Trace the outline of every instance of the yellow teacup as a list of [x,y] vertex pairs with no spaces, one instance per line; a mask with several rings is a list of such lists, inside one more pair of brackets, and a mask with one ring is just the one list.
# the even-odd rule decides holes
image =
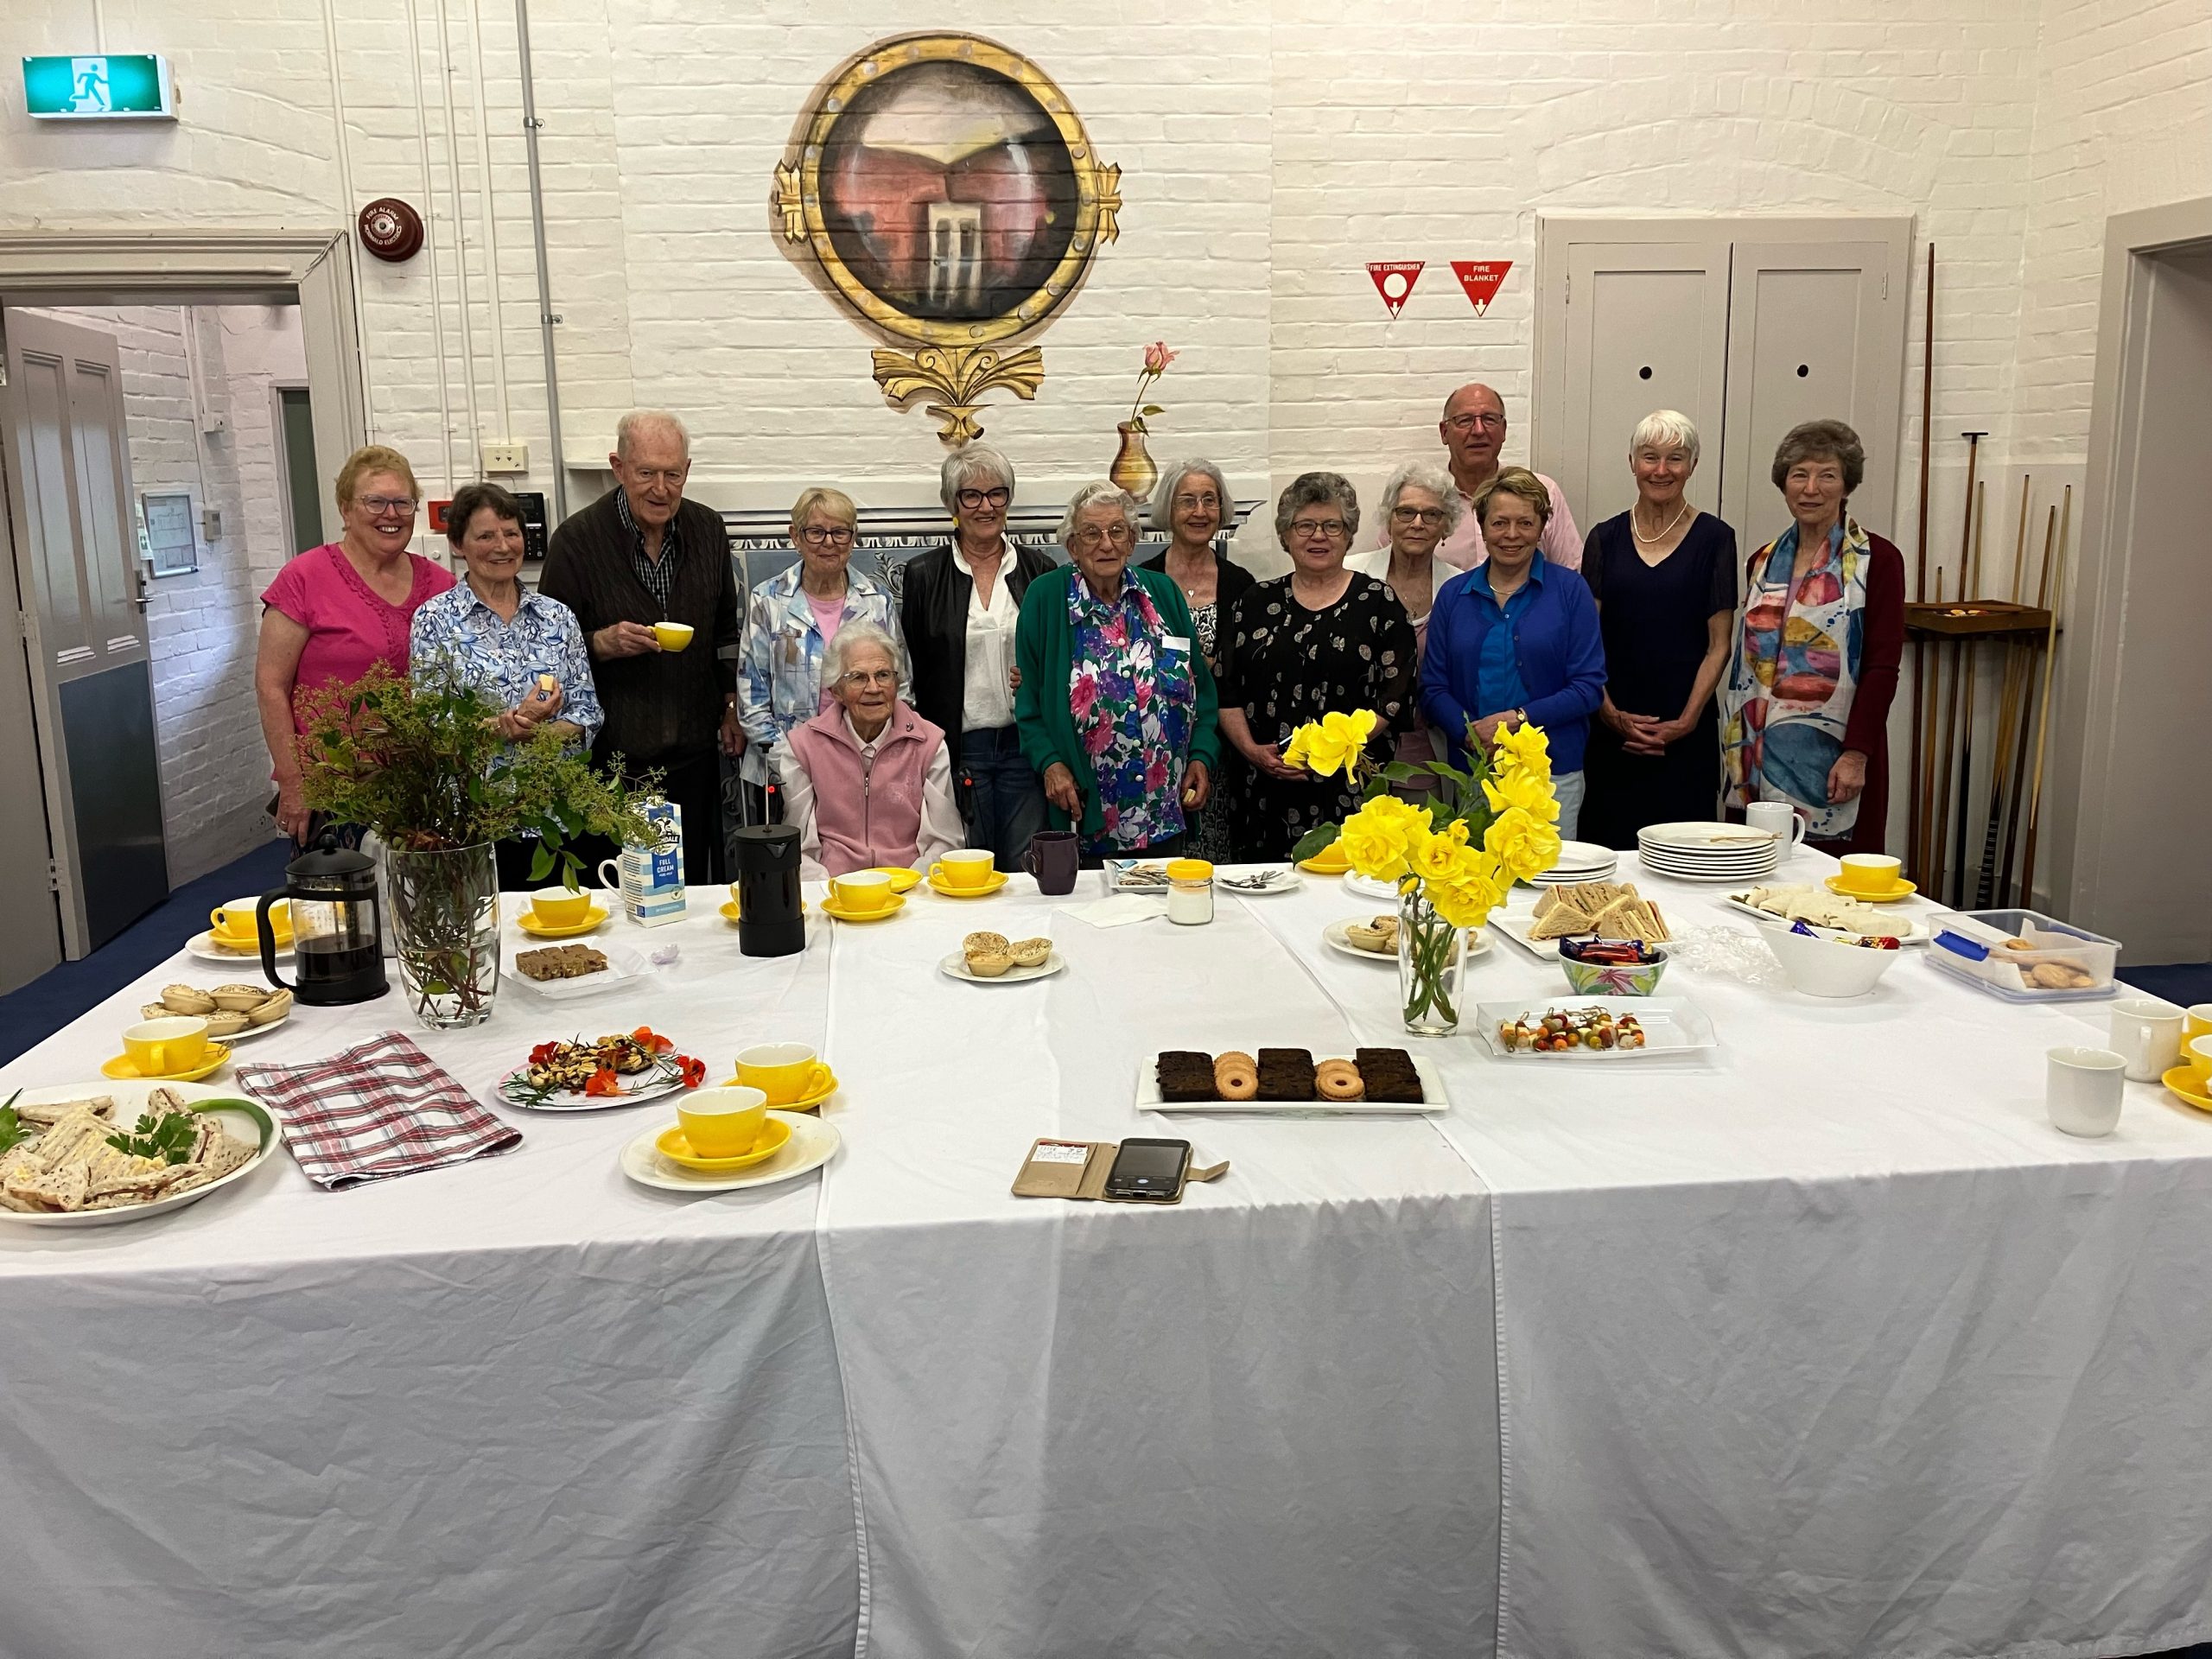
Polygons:
[[585,920],[591,906],[590,893],[572,891],[565,887],[552,887],[537,890],[531,896],[531,907],[533,918],[542,925],[558,928],[580,924]]
[[820,1080],[823,1071],[814,1048],[797,1042],[759,1045],[740,1052],[735,1059],[739,1084],[760,1092],[769,1104],[782,1106],[805,1096]]
[[2212,1035],[2212,1002],[2190,1006],[2184,1012],[2184,1020],[2182,1039],[2184,1045],[2196,1037]]
[[856,914],[871,914],[886,908],[893,898],[892,879],[887,872],[876,869],[863,869],[833,877],[830,885],[841,907]]
[[693,626],[669,621],[660,621],[652,625],[654,632],[662,650],[665,652],[679,652],[684,649],[691,640],[695,631]]
[[126,1028],[122,1034],[125,1052],[140,1073],[149,1077],[174,1076],[192,1071],[206,1059],[209,1029],[207,1020],[195,1016],[175,1016],[143,1021]]
[[[210,912],[212,931],[226,941],[251,944],[257,938],[257,914],[258,907],[258,897],[248,897],[232,901]],[[280,943],[289,938],[291,931],[288,900],[279,899],[270,906],[270,919],[272,934]]]
[[989,849],[962,849],[947,852],[930,868],[931,875],[943,885],[957,889],[969,890],[982,887],[994,872],[994,855]]
[[1847,890],[1866,893],[1885,893],[1896,888],[1901,880],[1902,861],[1895,855],[1853,854],[1843,856],[1839,878],[1840,885]]
[[753,1150],[766,1123],[767,1097],[756,1087],[725,1086],[700,1089],[683,1097],[677,1108],[678,1121],[693,1151],[704,1158],[734,1157]]
[[2201,1091],[2212,1085],[2212,1035],[2201,1035],[2185,1040],[2183,1050],[2183,1057]]

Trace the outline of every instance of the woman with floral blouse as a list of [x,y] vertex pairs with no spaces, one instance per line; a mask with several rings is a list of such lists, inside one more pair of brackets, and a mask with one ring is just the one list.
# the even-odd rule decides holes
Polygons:
[[1023,754],[1041,779],[1052,828],[1077,830],[1086,860],[1137,853],[1174,854],[1183,850],[1188,819],[1209,798],[1217,753],[1214,686],[1181,592],[1165,573],[1129,568],[1141,504],[1118,486],[1102,481],[1078,489],[1064,517],[1060,537],[1074,563],[1033,578],[1022,601],[1015,641],[1019,681],[1015,713]]

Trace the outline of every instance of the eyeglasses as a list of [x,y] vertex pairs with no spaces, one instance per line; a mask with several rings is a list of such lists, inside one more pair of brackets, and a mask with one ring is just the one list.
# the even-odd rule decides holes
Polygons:
[[1179,494],[1174,498],[1173,505],[1178,511],[1188,511],[1203,509],[1218,511],[1220,505],[1219,496],[1211,493],[1201,494]]
[[1395,522],[1409,524],[1440,524],[1446,521],[1446,514],[1443,508],[1426,509],[1402,505],[1393,508],[1392,517]]
[[1464,433],[1478,426],[1489,429],[1504,430],[1508,422],[1503,413],[1488,411],[1458,414],[1448,418],[1444,423],[1452,430]]
[[649,468],[629,465],[626,471],[640,487],[650,487],[658,482],[673,487],[682,485],[688,471],[687,462],[683,467],[671,468]]
[[1347,526],[1343,519],[1314,520],[1303,518],[1294,521],[1290,527],[1293,537],[1301,539],[1324,537],[1332,539],[1347,535]]
[[800,538],[811,546],[834,545],[841,547],[850,545],[854,539],[854,531],[850,527],[843,526],[827,527],[809,524],[800,531]]
[[1011,501],[1011,490],[1004,486],[987,489],[963,488],[956,493],[956,502],[961,508],[974,511],[988,506],[1002,508]]
[[1079,528],[1071,537],[1071,544],[1089,549],[1108,543],[1116,545],[1127,545],[1132,542],[1133,535],[1127,524],[1119,522],[1103,528],[1094,525]]
[[858,688],[888,687],[896,685],[897,677],[895,671],[888,669],[879,671],[855,671],[844,673],[840,677],[839,683]]
[[364,496],[357,498],[356,504],[373,516],[412,515],[416,510],[417,503],[411,497]]

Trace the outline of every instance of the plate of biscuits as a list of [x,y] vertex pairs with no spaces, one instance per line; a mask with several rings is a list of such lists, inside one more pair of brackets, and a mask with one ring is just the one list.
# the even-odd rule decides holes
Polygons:
[[1141,1072],[1135,1103],[1140,1110],[1168,1113],[1202,1111],[1282,1114],[1395,1114],[1441,1112],[1449,1107],[1441,1074],[1432,1062],[1399,1048],[1357,1048],[1351,1056],[1316,1058],[1306,1048],[1260,1047],[1211,1053],[1198,1051],[1162,1051]]
[[157,1001],[142,1006],[141,1014],[146,1020],[185,1015],[207,1019],[209,1036],[229,1045],[264,1035],[283,1026],[291,1015],[295,999],[290,990],[244,982],[204,988],[176,982],[163,988]]
[[1066,960],[1054,950],[1050,938],[1038,937],[1013,941],[993,931],[979,931],[964,935],[961,950],[948,955],[939,963],[940,971],[953,978],[976,983],[1015,983],[1049,976],[1066,968]]
[[[1332,950],[1367,961],[1395,964],[1398,955],[1401,923],[1395,913],[1380,913],[1363,922],[1355,918],[1342,918],[1327,924],[1323,930],[1323,942]],[[1488,952],[1491,948],[1483,928],[1469,929],[1465,949],[1466,958],[1471,961]]]

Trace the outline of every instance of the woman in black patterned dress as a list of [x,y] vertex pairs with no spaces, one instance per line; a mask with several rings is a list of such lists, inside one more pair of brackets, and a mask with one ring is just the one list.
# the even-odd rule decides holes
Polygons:
[[1302,474],[1283,491],[1276,507],[1277,533],[1294,565],[1290,575],[1256,584],[1236,601],[1224,629],[1219,685],[1221,731],[1252,770],[1236,817],[1236,851],[1244,860],[1282,859],[1306,831],[1356,811],[1359,798],[1340,774],[1324,779],[1282,762],[1281,747],[1294,728],[1331,711],[1372,710],[1377,718],[1370,757],[1387,762],[1395,747],[1395,734],[1411,726],[1418,667],[1414,632],[1403,607],[1383,582],[1344,568],[1360,518],[1356,493],[1342,475],[1319,472]]

